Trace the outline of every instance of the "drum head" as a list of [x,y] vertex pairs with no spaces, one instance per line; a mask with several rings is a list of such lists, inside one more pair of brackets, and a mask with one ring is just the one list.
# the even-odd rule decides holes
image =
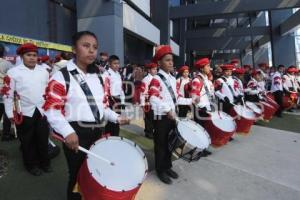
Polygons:
[[177,125],[177,128],[182,138],[190,145],[197,148],[202,149],[208,148],[208,147],[210,144],[210,138],[208,134],[204,128],[195,122],[191,120],[185,119],[181,120],[180,120]]
[[240,116],[246,119],[250,119],[251,120],[255,119],[255,115],[253,111],[241,105],[235,105],[234,108],[235,112]]
[[220,111],[217,112],[215,112],[211,113],[211,118],[213,125],[225,132],[229,132],[230,133],[236,130],[236,124],[232,117],[224,112]]
[[106,138],[99,139],[94,145],[91,146],[90,151],[111,161],[116,165],[112,166],[92,156],[88,156],[87,160],[87,164],[89,171],[95,180],[101,185],[113,191],[126,191],[131,190],[137,187],[142,183],[146,176],[148,168],[147,160],[142,150],[131,141],[124,138],[122,139],[119,137],[110,137]]
[[247,101],[246,103],[245,101],[246,106],[248,107],[256,113],[259,114],[263,113],[262,112],[262,111],[255,103]]

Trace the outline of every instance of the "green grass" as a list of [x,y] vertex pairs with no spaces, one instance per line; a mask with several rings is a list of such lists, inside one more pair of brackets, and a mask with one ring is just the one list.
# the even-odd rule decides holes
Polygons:
[[274,117],[268,122],[258,121],[257,124],[258,125],[271,128],[283,130],[288,131],[297,132],[295,133],[300,133],[300,116],[296,115],[288,114],[283,114],[283,116],[282,118]]

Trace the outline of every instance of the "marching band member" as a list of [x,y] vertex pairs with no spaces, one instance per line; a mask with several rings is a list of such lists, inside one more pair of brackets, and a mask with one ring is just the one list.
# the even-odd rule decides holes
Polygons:
[[[23,63],[17,67],[10,69],[7,73],[7,75],[4,79],[4,86],[2,90],[4,96],[5,112],[12,123],[16,122],[17,133],[21,143],[21,149],[22,151],[24,164],[29,173],[35,176],[40,176],[42,172],[41,169],[45,172],[51,172],[50,161],[48,155],[48,141],[49,131],[48,124],[43,111],[42,106],[44,103],[43,95],[49,79],[49,75],[46,69],[37,64],[38,47],[31,43],[25,43],[18,48],[18,55],[22,56]],[[15,103],[14,98],[17,94],[20,98],[20,104],[22,109],[22,113],[18,113],[20,117],[20,121],[14,118],[16,115],[14,107]]]
[[43,55],[45,56],[40,57],[40,63],[41,61],[40,65],[46,69],[50,74],[52,70],[52,69],[50,61],[50,57],[47,55]]
[[297,92],[298,88],[297,87],[297,83],[295,75],[297,72],[298,71],[296,67],[294,66],[290,66],[287,70],[285,75],[283,75],[283,88],[285,93]]
[[66,67],[66,65],[71,58],[71,54],[68,52],[61,52],[61,53],[55,56],[55,62],[52,69],[51,75],[52,75],[56,72],[63,68],[64,67]]
[[[109,104],[111,108],[115,111],[120,114],[121,113],[121,109],[124,107],[125,103],[125,96],[122,85],[122,81],[121,76],[119,72],[120,65],[120,61],[119,57],[115,55],[111,55],[108,61],[109,65],[109,69],[103,74],[104,79],[108,81],[109,85],[109,95],[110,93],[109,100]],[[119,124],[108,122],[105,128],[105,133],[109,133],[113,136],[119,136],[119,133],[120,129]]]
[[[2,136],[1,140],[4,141],[9,141],[13,139],[14,139],[14,137],[10,130],[11,130],[11,125],[10,121],[7,116],[5,112],[4,104],[3,99],[3,94],[0,94],[0,120],[3,119],[3,122]],[[14,67],[10,62],[4,59],[5,48],[1,43],[0,46],[0,88],[3,88],[4,77],[6,76],[8,70]],[[3,118],[2,117],[3,115]]]
[[223,71],[223,76],[215,81],[215,94],[218,98],[220,102],[223,107],[223,111],[227,113],[228,113],[235,103],[242,103],[242,95],[240,95],[239,87],[237,81],[232,78],[232,74],[233,66],[234,65],[228,64],[221,66]]
[[[283,88],[285,95],[289,96],[291,99],[291,94],[294,93],[294,94],[298,92],[299,88],[298,89],[298,84],[296,80],[295,74],[296,74],[298,70],[297,69],[295,66],[291,66],[286,70],[286,74],[284,75],[283,76]],[[292,112],[292,108],[288,110],[288,111]]]
[[214,111],[213,105],[214,103],[214,88],[212,83],[208,78],[209,73],[210,75],[210,60],[207,58],[202,58],[197,61],[194,65],[195,68],[199,71],[192,81],[192,88],[191,95],[193,99],[199,98],[199,102],[195,107],[194,112],[195,110],[194,117],[195,121],[201,124],[201,119],[200,121],[199,117],[207,117],[207,111]]
[[[190,81],[189,74],[189,67],[187,66],[183,66],[178,69],[179,77],[176,82],[176,86],[177,92],[178,93],[180,97],[189,98],[188,90],[189,91],[188,87],[191,80]],[[178,117],[182,117],[183,118],[187,117],[187,114],[190,109],[190,105],[182,105],[178,104]]]
[[266,91],[264,90],[266,89],[259,87],[261,86],[257,83],[262,79],[262,76],[261,71],[255,70],[253,70],[251,76],[251,78],[247,85],[247,88],[245,90],[245,97],[247,101],[255,102],[259,102],[260,98],[260,94],[261,94]]
[[144,112],[144,116],[145,130],[144,128],[145,136],[148,138],[153,138],[154,129],[153,124],[153,111],[150,106],[148,93],[149,87],[149,85],[153,78],[157,73],[157,67],[158,67],[156,63],[150,63],[145,65],[146,69],[147,67],[148,72],[147,76],[144,77],[142,81],[142,89],[140,97],[140,103],[143,108]]
[[260,87],[260,88],[264,88],[268,87],[266,85],[266,83],[269,79],[269,75],[268,71],[269,69],[269,65],[266,63],[260,63],[259,66],[258,72],[259,70],[262,76],[262,78],[258,83]]
[[161,181],[167,184],[171,184],[173,182],[170,178],[178,178],[178,174],[171,169],[172,168],[171,153],[168,147],[169,132],[174,129],[176,125],[175,120],[176,114],[175,112],[176,104],[180,102],[182,105],[184,101],[186,105],[192,105],[192,99],[188,99],[180,97],[176,94],[176,79],[170,73],[173,69],[173,55],[171,47],[167,45],[163,45],[158,47],[157,47],[153,62],[158,63],[160,69],[157,75],[155,75],[150,83],[149,88],[149,94],[151,107],[154,113],[154,141],[155,163],[155,168],[158,176]]
[[273,74],[272,78],[271,91],[273,94],[275,98],[275,100],[280,107],[277,111],[276,114],[278,117],[282,117],[283,101],[283,88],[282,79],[280,71],[279,71],[281,66],[278,66],[278,70]]
[[85,148],[89,148],[101,135],[103,130],[103,121],[109,120],[113,123],[124,124],[130,123],[128,119],[120,116],[109,108],[107,103],[107,99],[105,92],[107,85],[103,84],[103,80],[96,74],[100,72],[95,65],[91,65],[96,58],[98,46],[98,42],[95,34],[87,31],[83,31],[73,35],[73,51],[75,58],[67,63],[67,66],[53,75],[47,87],[45,96],[46,101],[43,107],[48,120],[53,129],[64,137],[65,141],[63,147],[69,171],[69,178],[67,194],[69,200],[81,199],[79,193],[73,192],[78,172],[85,158],[85,154],[81,152],[77,152],[79,145]]
[[239,94],[242,96],[244,96],[244,85],[243,83],[244,79],[245,69],[240,67],[239,68],[235,68],[233,71],[234,76],[232,76],[235,81],[237,81],[238,85]]

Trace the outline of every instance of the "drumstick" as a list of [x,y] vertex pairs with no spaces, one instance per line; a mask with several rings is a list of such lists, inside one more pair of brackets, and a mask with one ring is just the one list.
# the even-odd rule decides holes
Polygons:
[[14,137],[17,138],[17,129],[15,124],[13,124],[14,133]]
[[[79,146],[78,149],[78,150],[83,152],[96,158],[102,161],[106,162],[106,163],[111,165],[114,166],[115,164],[107,159],[100,156],[88,150],[83,147]],[[58,134],[53,133],[51,134],[53,138],[65,143],[65,139],[60,136],[56,135]]]

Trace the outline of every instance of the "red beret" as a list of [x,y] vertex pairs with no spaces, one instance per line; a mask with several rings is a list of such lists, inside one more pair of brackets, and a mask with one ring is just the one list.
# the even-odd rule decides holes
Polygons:
[[31,43],[26,43],[21,45],[17,48],[16,54],[17,53],[18,55],[22,55],[28,52],[36,52],[37,54],[38,50],[38,47],[35,45]]
[[267,63],[259,63],[258,66],[261,67],[269,67]]
[[187,70],[189,71],[189,67],[187,66],[183,66],[179,68],[178,71],[180,73],[182,73]]
[[194,67],[199,68],[199,69],[204,67],[206,65],[210,63],[210,60],[207,58],[204,58],[197,60],[195,64],[194,63]]
[[47,55],[45,55],[41,57],[40,60],[41,62],[45,62],[49,60],[51,58]]
[[253,76],[258,75],[256,74],[261,74],[261,71],[259,70],[253,70],[251,74]]
[[221,66],[222,70],[233,70],[234,66],[231,64],[226,64]]
[[298,71],[298,69],[294,66],[290,66],[289,68],[288,66],[287,72],[290,73],[297,73]]
[[145,67],[149,69],[154,68],[159,66],[155,63],[152,62],[150,63],[145,64]]
[[166,55],[169,54],[173,54],[171,47],[168,45],[160,45],[162,46],[158,46],[156,49],[156,52],[152,60],[155,64],[156,63],[160,60]]
[[232,59],[231,62],[231,64],[238,64],[239,62],[239,60],[237,59]]
[[234,73],[239,74],[244,74],[245,73],[245,69],[243,68],[235,68],[233,71]]

